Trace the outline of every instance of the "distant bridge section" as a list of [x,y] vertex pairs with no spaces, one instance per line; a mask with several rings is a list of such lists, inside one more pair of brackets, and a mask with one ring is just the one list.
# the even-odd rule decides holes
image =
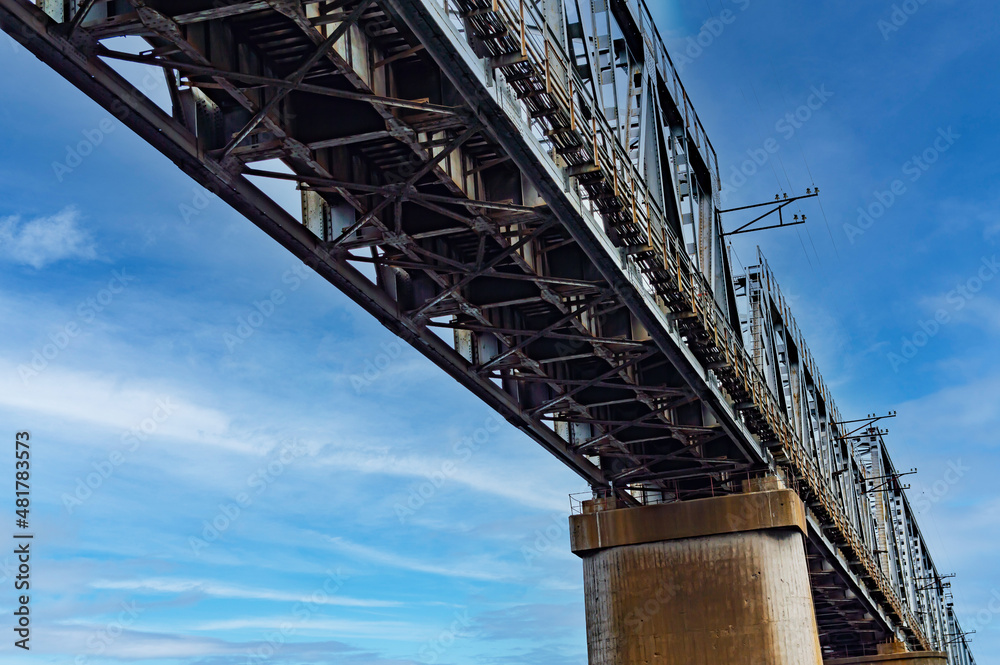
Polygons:
[[[688,501],[744,492],[767,476],[794,490],[806,508],[808,575],[823,656],[832,659],[876,653],[879,644],[896,641],[911,651],[945,651],[950,665],[975,663],[946,593],[874,420],[858,428],[839,413],[764,258],[744,274],[734,276],[721,229],[717,157],[642,0],[233,0],[0,0],[2,28],[210,190],[245,216],[585,479],[608,508]],[[163,110],[115,71],[120,62],[138,63],[165,77],[171,105]],[[263,179],[286,181],[301,191],[302,213],[285,211],[253,184]],[[120,35],[145,39],[144,50],[122,50]]]

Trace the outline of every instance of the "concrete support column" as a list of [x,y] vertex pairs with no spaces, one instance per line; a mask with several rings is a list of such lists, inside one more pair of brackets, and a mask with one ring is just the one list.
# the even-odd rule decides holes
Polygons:
[[801,500],[790,490],[780,489],[701,500],[603,511],[600,501],[586,503],[584,514],[570,517],[572,549],[584,563],[589,665],[822,665],[822,660],[805,555],[806,514]]

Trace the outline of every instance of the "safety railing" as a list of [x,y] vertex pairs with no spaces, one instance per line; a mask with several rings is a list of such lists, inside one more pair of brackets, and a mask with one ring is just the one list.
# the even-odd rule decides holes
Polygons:
[[704,149],[707,164],[712,174],[714,185],[714,191],[718,193],[718,167],[717,156],[701,120],[695,110],[692,103],[649,10],[644,0],[620,0],[628,8],[647,49],[647,55],[652,55],[652,59],[668,90],[672,95],[675,104],[683,116],[695,143],[700,149]]
[[[815,462],[754,363],[718,305],[707,279],[694,267],[681,239],[673,233],[626,147],[577,73],[564,64],[569,60],[560,43],[555,43],[550,34],[538,28],[544,24],[535,4],[521,0],[491,0],[490,6],[478,8],[499,17],[508,33],[519,41],[520,55],[509,64],[528,64],[566,120],[565,131],[573,132],[590,153],[588,168],[600,173],[623,206],[615,213],[631,219],[632,231],[644,236],[647,249],[663,260],[657,268],[675,287],[650,293],[676,303],[672,296],[677,295],[713,340],[716,351],[724,357],[726,366],[711,370],[717,374],[731,370],[737,386],[741,386],[768,428],[757,435],[793,469],[842,537],[846,548],[855,558],[900,619],[927,649],[926,638],[892,587],[864,541],[821,476]],[[683,92],[686,132],[711,151],[705,132]],[[673,84],[680,95],[682,88],[664,47],[657,57],[668,84]],[[593,201],[588,201],[591,213],[601,220],[607,214],[593,208]],[[534,126],[545,139],[543,126],[536,118]],[[589,130],[581,119],[590,116]],[[437,0],[442,6],[445,1],[457,4],[455,0]],[[768,429],[774,440],[767,440]],[[649,27],[653,23],[646,11]]]

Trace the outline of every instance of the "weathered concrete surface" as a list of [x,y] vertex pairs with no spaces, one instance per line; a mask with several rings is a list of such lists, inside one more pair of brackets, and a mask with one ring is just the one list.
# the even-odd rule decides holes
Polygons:
[[825,661],[824,665],[913,665],[947,665],[947,655],[942,652],[912,652],[908,653],[887,654]]
[[597,512],[571,517],[572,547],[584,563],[589,661],[591,665],[821,665],[822,661],[804,550],[805,513],[798,497],[786,490],[740,495],[673,504]]

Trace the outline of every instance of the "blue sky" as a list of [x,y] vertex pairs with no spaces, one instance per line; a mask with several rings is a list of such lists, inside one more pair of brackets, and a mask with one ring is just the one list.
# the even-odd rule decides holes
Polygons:
[[[567,494],[587,489],[578,478],[486,408],[224,204],[206,195],[161,156],[4,35],[0,46],[0,311],[0,420],[6,433],[29,428],[33,436],[33,662],[121,663],[574,664],[586,663],[581,566],[568,549]],[[724,182],[771,137],[781,146],[751,177],[726,193],[726,204],[754,203],[819,184],[823,197],[802,203],[808,226],[736,238],[735,253],[748,266],[762,245],[844,414],[899,411],[887,428],[897,468],[919,467],[910,495],[941,571],[955,572],[954,597],[981,664],[1000,663],[1000,626],[989,606],[1000,594],[1000,493],[994,479],[998,467],[1000,282],[990,265],[1000,248],[1000,140],[996,121],[999,8],[992,3],[928,0],[890,32],[893,4],[708,0],[654,4],[673,53],[688,53],[682,75],[719,155]],[[0,609],[11,612],[9,558],[0,557]],[[276,189],[273,195],[293,208],[295,192]],[[9,640],[0,645],[3,662],[16,662]],[[66,151],[93,143],[78,162]]]

